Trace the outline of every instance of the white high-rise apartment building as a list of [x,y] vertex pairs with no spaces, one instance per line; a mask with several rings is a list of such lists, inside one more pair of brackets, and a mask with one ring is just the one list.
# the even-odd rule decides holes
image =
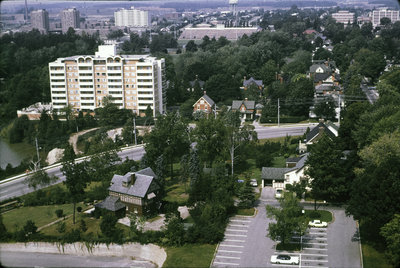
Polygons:
[[166,110],[166,101],[165,62],[164,58],[159,60],[148,55],[117,55],[115,45],[104,45],[99,47],[98,52],[94,55],[82,55],[65,58],[58,58],[56,61],[49,63],[50,82],[51,94],[53,109],[61,109],[67,105],[71,105],[75,111],[90,111],[102,106],[103,98],[108,96],[121,108],[130,109],[140,116],[144,116],[146,110],[149,105],[152,110],[154,116],[158,113],[164,114]]
[[80,12],[74,8],[70,8],[72,9],[67,9],[63,10],[60,14],[61,20],[62,30],[63,32],[67,32],[70,27],[74,28],[80,28]]
[[114,12],[115,21],[115,25],[117,26],[128,27],[148,27],[150,24],[148,11],[138,10],[133,7],[130,8],[132,9],[122,9],[118,11]]
[[32,11],[31,14],[31,20],[32,28],[38,29],[39,31],[44,32],[48,32],[49,28],[49,16],[48,12],[44,9],[42,9],[40,10]]
[[342,10],[332,14],[332,18],[336,20],[336,22],[346,24],[352,24],[354,21],[355,13],[350,12],[348,11]]
[[380,9],[378,10],[374,10],[372,13],[372,23],[374,27],[380,25],[380,20],[385,17],[390,19],[392,23],[396,23],[395,22],[400,20],[399,13],[399,11],[397,10]]

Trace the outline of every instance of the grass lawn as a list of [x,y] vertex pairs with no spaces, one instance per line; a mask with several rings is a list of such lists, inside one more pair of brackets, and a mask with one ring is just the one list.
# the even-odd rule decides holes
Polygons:
[[326,210],[316,210],[320,213],[320,217],[315,218],[310,216],[311,214],[314,210],[305,210],[305,215],[310,217],[312,220],[317,219],[322,220],[320,221],[331,222],[333,220],[331,212]]
[[247,209],[238,209],[237,214],[237,215],[248,216],[253,216],[255,212],[255,208],[251,208]]
[[377,267],[384,268],[392,268],[393,266],[388,263],[387,264],[386,258],[383,252],[378,251],[371,246],[367,244],[362,244],[363,261],[364,267],[365,268],[373,268]]
[[[8,231],[12,232],[23,227],[27,220],[31,220],[35,222],[35,223],[38,228],[45,225],[58,219],[55,213],[56,209],[62,209],[65,215],[72,214],[73,210],[73,204],[64,204],[62,205],[36,206],[34,207],[21,207],[10,211],[4,214],[2,214],[4,223]],[[86,207],[84,204],[80,203],[76,207],[81,206],[84,210]]]
[[272,167],[278,168],[282,168],[286,167],[286,161],[285,157],[281,156],[277,157],[274,157],[274,158],[272,162]]
[[[89,238],[95,238],[99,237],[99,234],[101,234],[100,224],[102,219],[98,219],[90,217],[83,213],[76,213],[76,222],[74,226],[72,217],[70,217],[65,220],[66,226],[66,232],[67,232],[75,228],[79,228],[79,224],[81,219],[85,221],[87,229],[86,233],[82,233],[82,236],[86,236]],[[48,235],[55,236],[60,236],[61,234],[57,231],[57,227],[58,223],[57,223],[41,230],[41,233]],[[117,227],[123,230],[126,236],[129,232],[129,227],[121,224],[117,223]]]
[[164,200],[170,202],[177,202],[180,204],[185,204],[187,201],[189,196],[188,193],[185,193],[185,185],[181,183],[177,183],[166,187],[166,190],[167,194]]
[[166,250],[167,254],[167,258],[163,266],[164,267],[209,267],[213,258],[216,245],[205,244],[199,245],[195,245],[189,244],[181,247],[167,247]]

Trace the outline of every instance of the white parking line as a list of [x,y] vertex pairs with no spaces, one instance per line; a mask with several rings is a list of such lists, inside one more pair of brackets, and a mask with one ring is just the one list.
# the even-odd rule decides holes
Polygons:
[[329,268],[325,266],[310,266],[306,265],[308,266],[302,265],[302,268]]
[[229,226],[235,227],[239,227],[248,228],[249,226],[250,225],[245,225],[233,224],[229,224]]
[[304,248],[302,249],[309,250],[318,250],[327,251],[327,249],[325,248]]
[[229,236],[238,237],[247,237],[247,235],[241,235],[229,234],[225,234],[225,236]]
[[302,258],[302,262],[328,262],[328,260],[317,260],[305,259],[307,260],[303,259]]
[[241,232],[248,232],[248,230],[244,230],[230,229],[226,229],[226,231],[230,231]]
[[319,256],[326,257],[329,255],[323,254],[313,254],[309,253],[311,254],[305,253],[300,254],[303,256]]
[[218,252],[234,253],[238,253],[240,254],[243,252],[241,251],[236,251],[222,250],[218,250]]
[[325,243],[317,243],[303,242],[303,244],[312,245],[325,245],[325,246],[329,244]]
[[220,244],[219,246],[228,247],[234,247],[238,248],[242,248],[245,246],[233,245]]
[[218,262],[214,261],[214,264],[229,265],[240,265],[236,263],[230,263],[222,262]]
[[252,221],[246,220],[237,220],[233,219],[229,221],[236,222],[242,222],[249,223]]
[[328,235],[325,233],[317,233],[311,232],[307,234],[321,235]]
[[241,240],[229,239],[225,239],[224,242],[245,242],[245,240]]
[[217,255],[216,254],[216,258],[220,258],[235,259],[239,259],[240,261],[240,257],[225,256]]

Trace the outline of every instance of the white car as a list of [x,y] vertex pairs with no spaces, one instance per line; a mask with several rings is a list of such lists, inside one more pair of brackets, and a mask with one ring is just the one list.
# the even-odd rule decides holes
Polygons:
[[250,185],[254,187],[257,187],[258,185],[257,180],[255,179],[251,179],[250,181]]
[[310,221],[308,225],[311,227],[316,227],[321,228],[326,227],[328,226],[327,222],[325,222],[318,220],[312,220],[314,221]]
[[282,198],[283,196],[283,190],[279,189],[277,191],[276,189],[275,198]]
[[285,255],[281,254],[279,255],[272,255],[271,258],[271,263],[280,264],[289,264],[298,265],[299,263],[299,257],[295,256]]

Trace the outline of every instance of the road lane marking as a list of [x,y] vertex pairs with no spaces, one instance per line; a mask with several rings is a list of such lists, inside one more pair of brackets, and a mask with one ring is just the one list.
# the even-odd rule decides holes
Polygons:
[[229,236],[238,237],[247,237],[247,235],[241,235],[229,234],[225,234],[225,236]]
[[320,235],[328,235],[325,233],[316,233],[312,232],[311,234],[311,232],[307,234]]
[[303,242],[303,244],[310,245],[325,245],[325,246],[329,244],[325,243],[315,243],[307,242]]
[[234,253],[238,253],[240,254],[243,252],[241,251],[236,251],[222,250],[218,250],[218,252]]
[[220,262],[214,261],[214,264],[229,265],[238,265],[240,264],[234,263]]
[[227,242],[245,242],[245,240],[240,240],[230,239],[226,239],[222,241]]
[[238,247],[242,248],[245,246],[235,245],[231,245],[221,244],[218,246],[229,247]]
[[216,254],[216,258],[220,258],[235,259],[239,259],[240,261],[240,257],[225,256],[217,255]]
[[248,230],[244,230],[230,229],[226,229],[226,231],[230,231],[241,232],[248,232]]

